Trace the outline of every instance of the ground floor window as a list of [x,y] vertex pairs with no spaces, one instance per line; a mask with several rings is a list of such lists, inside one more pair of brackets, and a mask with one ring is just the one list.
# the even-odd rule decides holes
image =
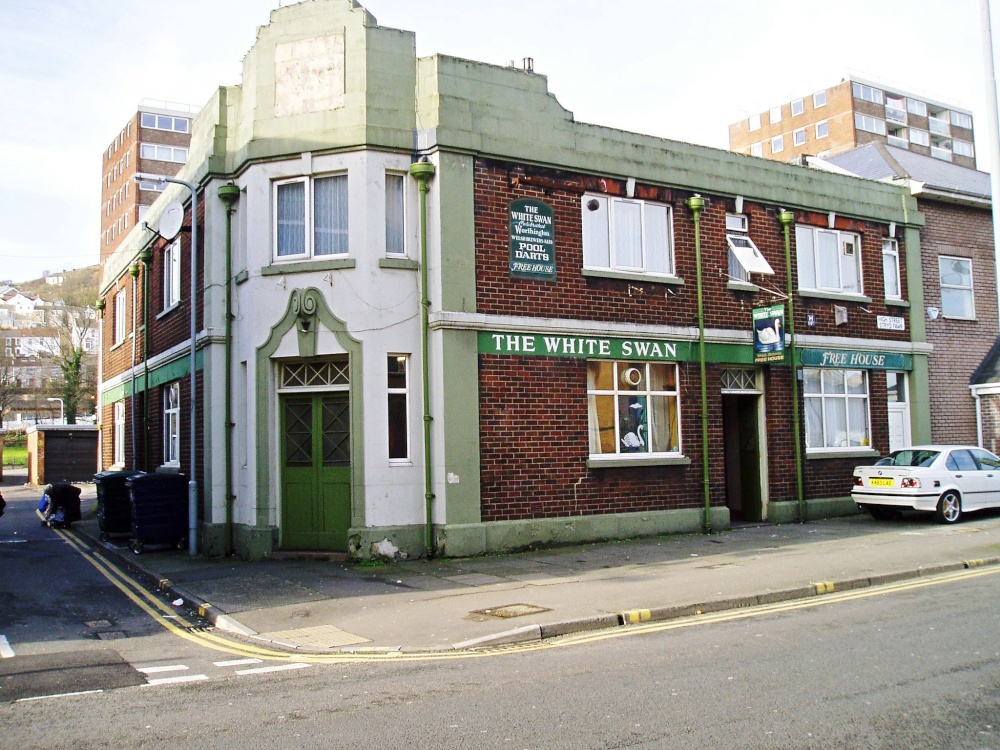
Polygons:
[[392,461],[409,461],[408,392],[408,355],[387,355],[387,392],[388,422],[387,426],[389,458]]
[[846,448],[856,448],[870,445],[870,419],[868,379],[866,371],[812,368],[803,368],[803,381],[807,450]]
[[124,465],[125,461],[125,400],[118,401],[113,404],[113,432],[112,436],[113,460],[113,465]]
[[179,465],[180,461],[180,387],[179,382],[168,384],[164,389],[163,418],[164,432],[164,454],[163,459],[165,465]]
[[678,369],[676,364],[593,360],[588,362],[588,411],[590,454],[595,455],[640,455],[680,453],[680,446]]

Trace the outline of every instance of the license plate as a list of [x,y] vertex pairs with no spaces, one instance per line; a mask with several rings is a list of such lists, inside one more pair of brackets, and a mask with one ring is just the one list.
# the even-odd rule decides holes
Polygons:
[[869,486],[876,487],[891,487],[895,484],[892,478],[869,478]]

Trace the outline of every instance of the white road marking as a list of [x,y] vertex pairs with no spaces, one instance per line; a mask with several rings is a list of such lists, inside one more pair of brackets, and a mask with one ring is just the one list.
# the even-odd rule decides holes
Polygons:
[[275,666],[242,670],[237,670],[236,675],[244,675],[266,673],[275,672],[305,668],[312,666],[311,664],[296,662]]
[[189,670],[189,667],[184,665],[173,665],[169,666],[161,666],[155,667],[137,668],[137,671],[147,674],[151,674]]
[[0,658],[11,658],[15,656],[15,653],[11,647],[6,636],[0,634]]
[[208,676],[203,674],[199,674],[197,675],[189,675],[174,677],[152,679],[148,681],[147,686],[152,686],[183,683],[208,680]]
[[72,697],[91,694],[102,693],[103,689],[94,689],[96,690],[91,690],[75,692],[30,697],[18,699],[16,702],[26,702],[40,700],[60,698],[68,697]]
[[263,663],[263,659],[251,658],[244,659],[223,661],[214,662],[214,665],[218,667],[229,667]]

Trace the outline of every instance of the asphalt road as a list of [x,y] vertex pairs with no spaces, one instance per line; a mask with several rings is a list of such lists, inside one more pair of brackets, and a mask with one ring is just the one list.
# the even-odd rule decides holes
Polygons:
[[262,673],[253,669],[203,681],[119,689],[102,693],[0,705],[4,747],[176,748],[180,743],[251,748],[334,748],[373,747],[579,750],[583,748],[847,748],[975,750],[1000,747],[1000,620],[997,616],[997,573],[986,573],[962,580],[886,593],[862,592],[783,612],[705,623],[637,626],[625,637],[597,637],[571,646],[461,658],[302,666],[289,671]]

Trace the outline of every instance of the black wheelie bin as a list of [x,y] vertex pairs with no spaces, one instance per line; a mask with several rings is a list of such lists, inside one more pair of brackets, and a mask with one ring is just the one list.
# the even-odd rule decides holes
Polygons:
[[169,473],[150,473],[132,476],[126,480],[130,498],[132,515],[131,529],[132,533],[131,548],[135,554],[141,554],[146,545],[185,547],[188,533],[188,480],[185,474]]
[[106,541],[113,536],[127,536],[132,534],[132,516],[130,496],[126,483],[128,479],[143,472],[126,471],[103,471],[94,476],[98,505],[98,518],[101,540]]

